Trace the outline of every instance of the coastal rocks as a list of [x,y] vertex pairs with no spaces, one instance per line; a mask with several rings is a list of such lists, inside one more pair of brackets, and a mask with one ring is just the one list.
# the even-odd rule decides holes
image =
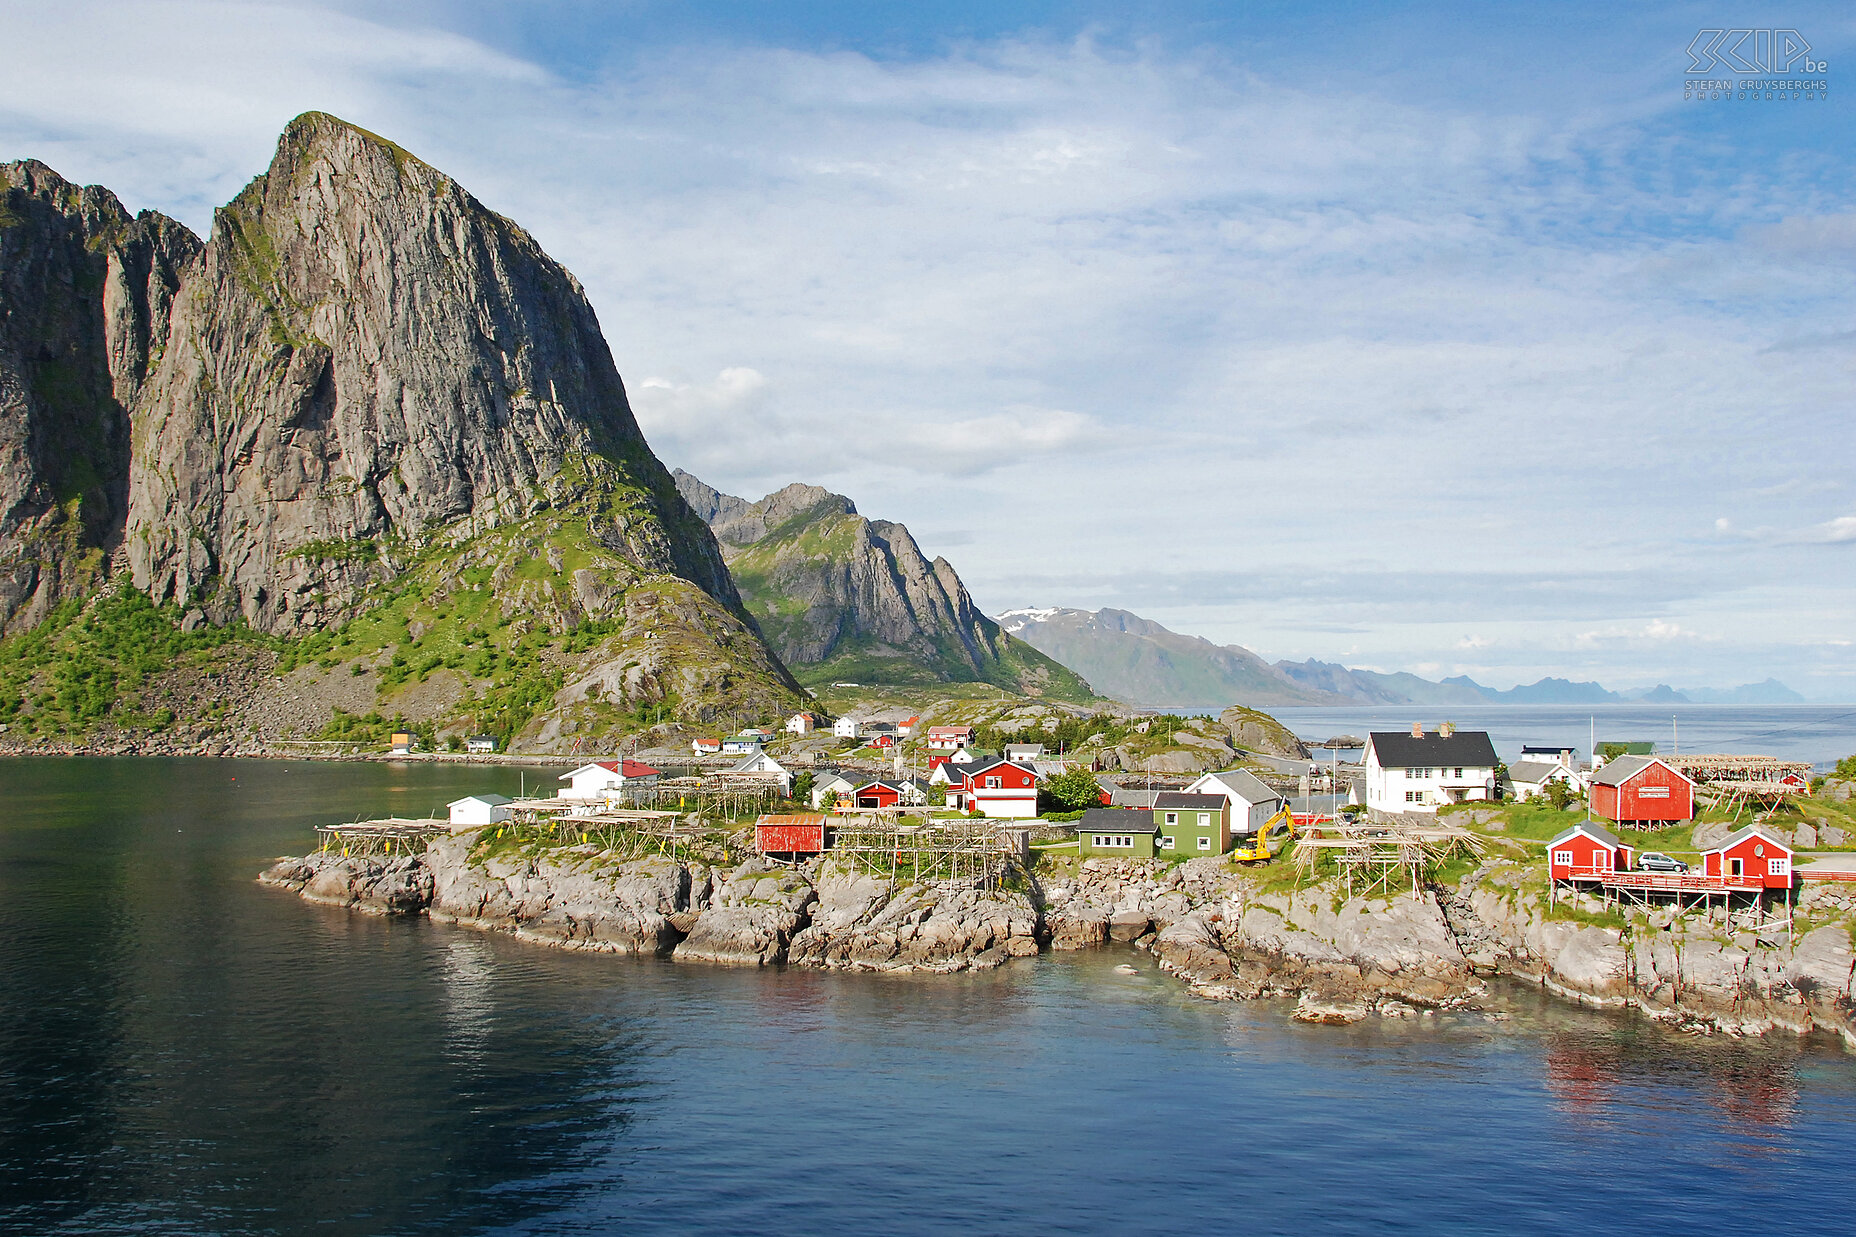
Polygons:
[[753,861],[742,865],[715,891],[708,907],[698,914],[685,939],[674,947],[674,956],[680,960],[695,960],[742,965],[768,965],[784,961],[794,935],[809,922],[809,910],[817,900],[816,890],[797,871]]
[[570,848],[539,858],[492,856],[478,864],[468,858],[478,835],[468,834],[433,842],[426,859],[434,871],[434,893],[429,912],[433,919],[510,932],[519,937],[564,947],[631,954],[667,954],[682,937],[670,918],[689,909],[690,869],[660,856],[611,864],[593,846]]
[[302,858],[282,859],[260,876],[260,882],[297,891],[304,899],[319,904],[353,908],[374,914],[413,914],[427,909],[433,897],[434,884],[431,870],[418,858],[411,856],[381,859],[344,856],[335,852],[317,852]]
[[1326,1025],[1349,1025],[1363,1020],[1371,1011],[1365,1003],[1357,1001],[1337,1001],[1321,999],[1305,992],[1299,999],[1292,1015],[1294,1021]]
[[891,894],[882,882],[826,864],[817,882],[819,901],[810,925],[795,935],[786,957],[790,964],[834,969],[951,971],[994,967],[1011,957],[1033,956],[1039,951],[1037,911],[1026,895],[950,882],[903,886]]

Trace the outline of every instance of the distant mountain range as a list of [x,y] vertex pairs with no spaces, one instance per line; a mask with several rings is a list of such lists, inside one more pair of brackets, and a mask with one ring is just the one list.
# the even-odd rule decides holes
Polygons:
[[1016,609],[997,616],[1003,628],[1086,678],[1098,691],[1131,704],[1155,708],[1205,708],[1237,703],[1260,707],[1292,705],[1424,705],[1661,703],[1802,704],[1804,697],[1774,679],[1729,689],[1658,687],[1618,693],[1598,684],[1551,677],[1505,690],[1489,688],[1463,675],[1432,681],[1410,673],[1385,673],[1312,660],[1267,662],[1249,650],[1181,634],[1124,610]]

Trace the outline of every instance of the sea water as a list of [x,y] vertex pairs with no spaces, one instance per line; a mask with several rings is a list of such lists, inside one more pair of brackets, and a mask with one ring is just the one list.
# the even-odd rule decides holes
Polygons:
[[1202,1002],[1131,948],[1023,960],[981,975],[883,977],[731,968],[560,952],[462,928],[316,907],[253,881],[273,857],[313,846],[310,825],[372,813],[419,815],[465,793],[516,789],[511,768],[183,759],[0,761],[0,1230],[27,1233],[1453,1232],[1498,1233],[1847,1231],[1856,1194],[1856,1059],[1827,1037],[1744,1041],[1686,1036],[1630,1014],[1577,1009],[1515,984],[1491,994],[1509,1021],[1462,1013],[1330,1028],[1291,1023],[1285,1002]]

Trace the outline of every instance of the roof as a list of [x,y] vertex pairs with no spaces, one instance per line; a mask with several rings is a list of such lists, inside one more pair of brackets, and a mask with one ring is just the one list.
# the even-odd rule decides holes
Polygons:
[[1154,803],[1155,809],[1200,809],[1221,810],[1228,805],[1228,798],[1222,795],[1190,794],[1182,792],[1159,792]]
[[468,736],[467,741],[476,742],[488,741],[492,742],[496,742],[496,736],[488,734],[477,734]]
[[[1021,771],[1036,776],[1036,770],[1018,762],[1002,757],[998,757],[976,762],[970,765],[958,766],[965,775],[973,775],[984,772],[1003,765],[1009,765]],[[948,767],[952,768],[956,767],[950,761]]]
[[1020,756],[1029,756],[1033,757],[1043,754],[1045,750],[1045,744],[1005,744],[1004,751],[1008,754],[1016,754]]
[[1553,775],[1564,771],[1564,766],[1556,762],[1537,762],[1521,761],[1510,767],[1509,774],[1511,782],[1536,784],[1543,782]]
[[1235,795],[1253,805],[1272,800],[1279,800],[1283,797],[1249,770],[1241,768],[1204,775],[1228,787]]
[[1592,776],[1592,784],[1617,787],[1651,765],[1661,765],[1671,773],[1693,786],[1692,780],[1656,757],[1628,755],[1618,757],[1601,766]]
[[757,817],[756,826],[816,826],[824,824],[827,818],[823,814],[803,813],[801,814],[763,814]]
[[498,794],[481,794],[467,796],[449,803],[447,807],[455,807],[461,804],[476,802],[492,807],[505,805],[513,802],[509,797]]
[[1498,761],[1487,732],[1458,730],[1447,736],[1435,731],[1425,732],[1421,738],[1406,732],[1371,732],[1367,745],[1382,768],[1449,766],[1493,767]]
[[1111,805],[1118,808],[1123,806],[1140,809],[1151,809],[1159,795],[1164,792],[1146,789],[1118,788],[1111,791]]
[[[784,773],[788,771],[763,750],[758,749],[749,753],[734,765],[722,771],[726,773],[761,772],[775,772]],[[772,768],[760,768],[763,764]]]
[[1621,845],[1620,839],[1610,831],[1590,820],[1586,820],[1573,825],[1552,839],[1548,844],[1549,848],[1560,844],[1581,833],[1591,837],[1609,847],[1616,848]]
[[973,732],[974,727],[967,725],[958,725],[956,726],[940,726],[930,727],[927,733],[931,737],[952,737],[958,735],[970,736]]
[[1755,837],[1791,853],[1793,848],[1787,843],[1755,824],[1742,829],[1725,839],[1715,846],[1701,851],[1703,855],[1729,850]]
[[1534,745],[1524,744],[1521,749],[1524,756],[1529,753],[1536,753],[1558,755],[1562,753],[1576,750],[1572,744],[1560,745]]
[[596,761],[579,767],[566,774],[561,775],[557,780],[568,781],[581,774],[594,769],[620,774],[624,778],[639,778],[659,775],[660,770],[643,763],[628,759],[620,761]]
[[854,788],[860,792],[875,787],[879,787],[900,793],[904,787],[903,783],[886,779],[877,779],[860,784]]
[[1096,807],[1087,809],[1073,825],[1080,833],[1095,829],[1108,829],[1152,833],[1156,829],[1152,817],[1142,811],[1125,809]]

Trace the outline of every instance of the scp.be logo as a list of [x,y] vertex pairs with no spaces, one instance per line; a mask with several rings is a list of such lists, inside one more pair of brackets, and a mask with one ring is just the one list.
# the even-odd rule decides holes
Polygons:
[[1810,74],[1827,72],[1827,61],[1810,59],[1811,46],[1796,29],[1701,29],[1687,49],[1690,62],[1687,74],[1707,74],[1724,65],[1729,71],[1743,73],[1787,73],[1795,70]]

